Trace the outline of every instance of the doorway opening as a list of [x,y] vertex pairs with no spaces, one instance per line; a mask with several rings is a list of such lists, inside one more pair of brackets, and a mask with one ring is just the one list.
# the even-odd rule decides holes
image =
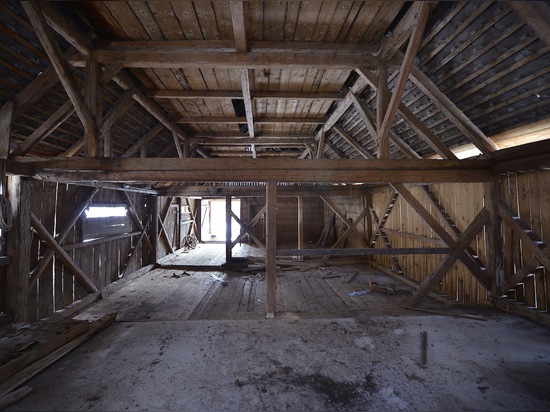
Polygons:
[[[202,242],[226,242],[226,200],[222,198],[216,199],[203,199],[202,204],[202,214],[203,218],[201,224]],[[231,221],[231,240],[235,240],[238,236],[240,232],[240,226],[236,220],[232,218]],[[240,199],[231,199],[231,209],[234,214],[240,218]]]

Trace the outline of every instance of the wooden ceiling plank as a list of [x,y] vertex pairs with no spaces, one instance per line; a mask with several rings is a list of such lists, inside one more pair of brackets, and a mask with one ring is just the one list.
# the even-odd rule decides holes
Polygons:
[[[282,117],[258,117],[254,119],[254,124],[271,124],[275,123],[286,124],[311,124],[316,125],[325,123],[325,119],[302,118]],[[176,119],[177,123],[221,123],[238,124],[247,123],[247,117],[194,117],[192,118],[184,117]]]
[[72,77],[71,71],[60,50],[51,32],[48,27],[38,2],[21,2],[24,8],[54,68],[75,109],[75,110],[85,129],[90,150],[87,154],[90,156],[96,156],[99,145],[99,139],[98,128],[94,118],[78,89],[75,81]]
[[[419,48],[422,36],[428,17],[430,8],[428,2],[422,2],[416,18],[415,25],[410,38],[409,43],[400,70],[398,79],[394,88],[384,116],[384,120],[378,130],[378,138],[380,142],[389,140],[389,132],[400,103],[401,103],[402,95],[409,77],[409,75],[414,64],[414,59]],[[388,145],[385,142],[384,146]]]
[[508,6],[512,8],[517,14],[536,34],[540,40],[550,47],[550,6],[548,3],[540,1],[507,1]]

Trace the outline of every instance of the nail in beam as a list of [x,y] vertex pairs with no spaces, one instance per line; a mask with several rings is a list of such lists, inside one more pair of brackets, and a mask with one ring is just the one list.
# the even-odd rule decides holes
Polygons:
[[276,241],[277,237],[276,230],[276,211],[277,189],[277,183],[269,180],[266,187],[266,283],[267,287],[266,294],[266,318],[272,318],[275,316],[276,308]]

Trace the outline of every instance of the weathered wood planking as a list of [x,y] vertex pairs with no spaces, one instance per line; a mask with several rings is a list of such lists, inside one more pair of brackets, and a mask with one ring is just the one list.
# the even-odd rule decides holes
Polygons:
[[[141,245],[137,245],[139,251],[133,255],[132,261],[128,262],[132,248],[138,239],[126,237],[116,240],[92,243],[88,246],[67,249],[67,253],[77,266],[86,273],[98,289],[118,279],[121,268],[127,265],[129,270],[136,270],[142,266]],[[84,288],[64,266],[56,259],[52,259],[47,266],[33,288],[29,290],[27,309],[30,320],[37,320],[65,307],[88,294]],[[23,183],[28,186],[30,211],[35,214],[40,223],[54,237],[67,218],[89,193],[90,188],[47,182],[30,181]],[[48,248],[37,236],[33,235],[29,251],[31,269]],[[101,189],[92,202],[106,204],[123,203],[119,192]],[[80,244],[81,240],[80,231],[80,221],[78,220],[65,239],[64,245]],[[143,215],[143,195],[131,192],[130,197],[135,204],[138,214]]]

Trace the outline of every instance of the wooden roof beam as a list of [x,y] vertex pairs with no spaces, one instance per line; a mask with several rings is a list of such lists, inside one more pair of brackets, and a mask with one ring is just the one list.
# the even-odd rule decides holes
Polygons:
[[537,1],[507,1],[508,6],[513,9],[522,20],[526,24],[535,32],[538,38],[548,46],[550,46],[550,6],[547,2]]
[[[174,143],[179,157],[183,157],[183,153],[181,145],[180,139],[185,141],[187,137],[185,133],[180,129],[178,125],[173,122],[167,117],[162,109],[153,101],[152,101],[145,96],[137,89],[133,94],[133,98],[146,110],[167,128],[171,131],[174,139]],[[113,78],[120,86],[126,90],[134,90],[136,87],[132,80],[124,73],[120,73]]]
[[279,138],[205,138],[196,138],[194,137],[187,140],[190,144],[197,144],[207,146],[247,146],[253,144],[257,146],[282,146],[280,145],[288,146],[293,145],[296,147],[309,143],[314,143],[314,137],[300,138],[287,138],[283,137]]
[[[324,124],[327,119],[303,118],[281,117],[259,117],[254,119],[254,123],[259,124]],[[238,124],[247,123],[248,119],[245,117],[235,117],[231,118],[227,117],[181,117],[176,120],[177,123],[208,123],[212,124],[216,123],[221,124]]]
[[498,146],[490,139],[435,85],[435,84],[430,78],[417,67],[413,67],[411,71],[411,80],[438,108],[448,119],[452,121],[463,134],[483,153],[487,153],[498,150]]
[[[106,64],[115,64],[130,68],[158,68],[191,67],[195,68],[214,67],[220,69],[243,68],[254,69],[263,69],[267,67],[281,69],[304,68],[318,68],[352,70],[356,67],[366,66],[377,67],[380,59],[371,52],[354,49],[350,53],[345,44],[339,43],[338,49],[334,49],[327,45],[318,49],[314,48],[310,50],[300,49],[293,43],[288,43],[285,48],[262,51],[255,51],[251,49],[245,54],[238,54],[233,52],[209,50],[205,51],[175,47],[168,42],[164,41],[142,47],[129,45],[119,49],[100,47],[91,54],[91,59]],[[70,61],[75,67],[83,67],[86,60],[85,56],[77,56]],[[397,64],[393,60],[387,64]]]
[[411,34],[415,26],[421,11],[421,6],[427,3],[428,11],[432,9],[438,2],[431,2],[415,1],[413,4],[394,29],[390,36],[384,42],[378,53],[379,58],[384,62],[392,58],[401,47],[411,36]]
[[363,158],[368,159],[374,159],[374,156],[373,156],[362,146],[341,127],[339,125],[335,125],[333,128],[341,137],[357,151],[360,153]]
[[[421,122],[405,104],[399,102],[398,111],[405,120],[428,145],[438,154],[445,159],[458,159],[454,154],[425,124]],[[377,91],[377,77],[367,68],[358,68],[356,70],[359,75],[366,80],[373,89]],[[390,130],[390,138],[392,135],[397,138],[397,135]]]
[[7,162],[9,171],[19,172],[26,168],[26,174],[37,178],[64,181],[162,181],[166,182],[179,181],[210,181],[261,182],[272,180],[283,182],[338,183],[385,183],[394,182],[417,183],[454,182],[476,182],[485,181],[490,178],[492,162],[480,160],[431,160],[423,159],[381,160],[322,160],[312,159],[307,162],[283,159],[264,159],[260,162],[252,159],[189,159],[167,158],[142,159],[122,158],[115,161],[108,159],[73,158],[67,159],[53,158],[19,157]]
[[245,107],[246,119],[248,127],[248,132],[250,137],[253,138],[255,137],[254,124],[254,116],[252,104],[251,93],[251,85],[249,76],[250,74],[248,69],[241,69],[241,84],[244,103]]
[[381,143],[389,139],[389,133],[397,111],[402,99],[402,95],[409,77],[409,74],[413,65],[416,54],[420,45],[422,36],[429,14],[429,3],[422,1],[415,23],[404,58],[402,63],[397,81],[386,109],[382,123],[378,129],[378,138],[381,145],[386,148],[388,152],[380,157],[389,157],[389,146],[388,142]]
[[245,53],[248,51],[246,31],[244,13],[244,6],[242,1],[231,1],[229,2],[232,21],[232,25],[235,42],[235,47],[238,54]]
[[[145,96],[157,99],[237,99],[242,98],[242,92],[238,91],[224,90],[159,90],[149,90],[144,93]],[[339,93],[313,92],[281,91],[251,91],[251,99],[268,99],[291,100],[305,100],[328,101],[334,101],[343,99],[343,95]]]
[[90,110],[86,104],[83,97],[77,87],[76,82],[72,76],[70,68],[54,38],[53,33],[49,30],[39,2],[21,2],[35,30],[37,35],[45,50],[47,55],[72,103],[78,116],[82,123],[86,133],[87,139],[87,151],[89,156],[97,156],[99,147],[99,134],[96,122]]

